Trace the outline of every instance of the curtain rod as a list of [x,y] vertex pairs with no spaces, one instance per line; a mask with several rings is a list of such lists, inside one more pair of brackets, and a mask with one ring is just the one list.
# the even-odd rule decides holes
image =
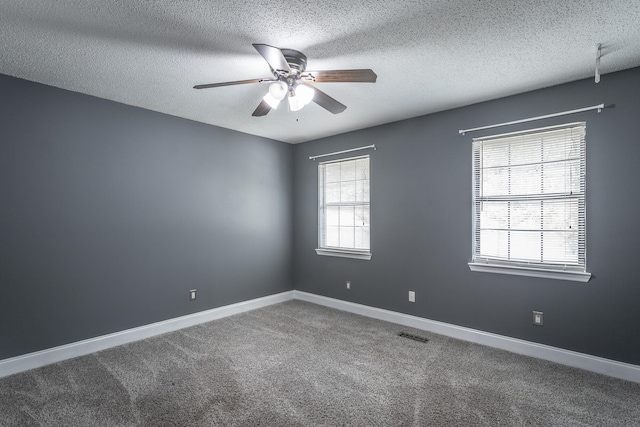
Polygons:
[[313,156],[308,157],[310,160],[314,160],[318,158],[334,155],[346,153],[356,151],[373,148],[372,149],[376,150],[376,146],[374,144],[370,145],[356,148],[339,151],[330,153]]
[[460,135],[465,135],[465,133],[470,132],[504,126],[528,122],[538,120],[555,117],[588,111],[597,109],[599,114],[605,107],[604,103],[594,106],[573,110],[561,112],[540,116],[508,122],[492,125],[480,127],[469,129],[459,130]]

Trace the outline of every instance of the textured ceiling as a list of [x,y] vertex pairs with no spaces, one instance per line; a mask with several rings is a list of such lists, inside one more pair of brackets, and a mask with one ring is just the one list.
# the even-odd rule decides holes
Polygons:
[[[295,143],[412,117],[593,76],[597,43],[602,43],[602,74],[640,66],[640,0],[511,0],[425,0],[411,1],[365,0],[351,2],[334,0],[314,1],[246,0],[206,1],[196,0],[114,1],[95,0],[0,0],[0,73],[277,140]],[[315,86],[349,107],[343,113],[335,115],[312,103],[298,113],[287,111],[286,103],[262,118],[250,116],[267,90],[267,85],[256,84],[199,90],[191,89],[196,84],[271,77],[268,65],[252,46],[252,42],[299,50],[308,55],[308,70],[372,68],[379,77],[376,83],[322,83]]]

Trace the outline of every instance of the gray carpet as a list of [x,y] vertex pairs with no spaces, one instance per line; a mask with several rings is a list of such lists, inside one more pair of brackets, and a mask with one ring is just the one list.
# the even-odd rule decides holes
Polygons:
[[[300,301],[290,301],[0,379],[0,426],[404,426],[484,426],[514,425],[625,426],[640,425],[640,384],[624,381],[331,309]],[[429,338],[429,342],[423,343],[397,336],[402,331]]]

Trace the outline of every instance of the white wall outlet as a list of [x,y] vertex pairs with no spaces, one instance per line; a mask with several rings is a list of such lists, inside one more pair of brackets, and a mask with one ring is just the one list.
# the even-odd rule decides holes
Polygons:
[[533,324],[537,326],[543,326],[543,312],[537,311],[533,311]]
[[196,290],[194,289],[189,291],[189,300],[192,301],[196,300]]
[[346,281],[346,289],[349,290],[351,289],[351,283],[350,281]]
[[409,302],[415,302],[415,291],[409,291],[408,296]]

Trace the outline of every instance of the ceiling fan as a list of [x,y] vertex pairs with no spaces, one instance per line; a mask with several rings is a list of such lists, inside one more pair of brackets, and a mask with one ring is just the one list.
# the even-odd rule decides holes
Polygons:
[[377,75],[370,69],[306,71],[307,57],[301,52],[291,49],[282,49],[264,44],[253,44],[253,46],[269,65],[274,78],[254,79],[217,83],[196,85],[194,89],[202,89],[243,84],[258,83],[270,83],[269,90],[251,116],[264,116],[277,107],[281,100],[288,96],[289,106],[292,111],[298,111],[312,101],[334,114],[342,113],[347,107],[330,96],[314,87],[310,83],[361,82],[375,83]]

